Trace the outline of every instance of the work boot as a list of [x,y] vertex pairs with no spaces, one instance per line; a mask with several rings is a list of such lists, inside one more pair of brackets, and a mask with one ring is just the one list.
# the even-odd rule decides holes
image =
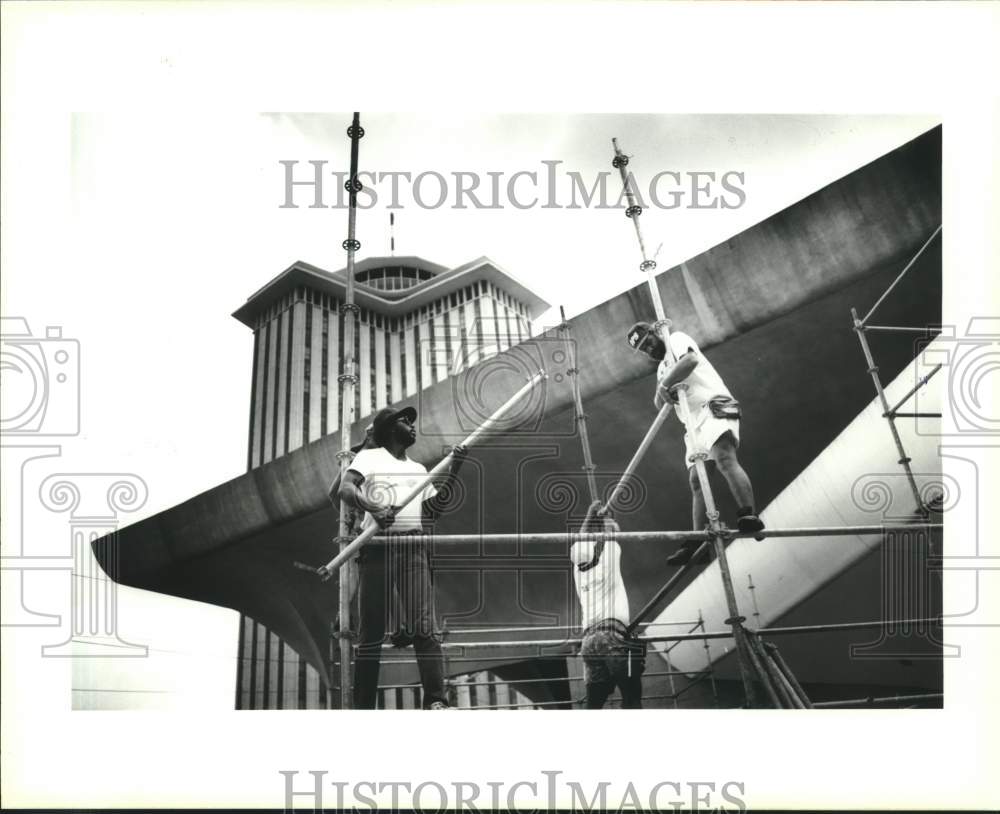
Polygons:
[[[742,515],[737,520],[737,527],[739,531],[744,534],[759,532],[765,528],[765,524],[760,519],[757,515],[751,513]],[[760,541],[765,539],[765,535],[755,534],[753,539]]]

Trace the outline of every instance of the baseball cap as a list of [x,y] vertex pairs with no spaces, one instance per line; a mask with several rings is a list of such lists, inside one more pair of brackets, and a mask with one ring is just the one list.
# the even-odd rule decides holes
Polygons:
[[626,336],[626,339],[630,347],[634,350],[638,350],[641,344],[648,334],[653,330],[653,326],[646,322],[641,321],[634,324],[629,330]]
[[408,417],[411,423],[415,423],[417,416],[417,410],[411,406],[407,406],[400,409],[395,409],[391,407],[387,407],[380,410],[375,416],[372,422],[372,438],[377,442],[381,442],[385,433],[400,416],[404,416]]

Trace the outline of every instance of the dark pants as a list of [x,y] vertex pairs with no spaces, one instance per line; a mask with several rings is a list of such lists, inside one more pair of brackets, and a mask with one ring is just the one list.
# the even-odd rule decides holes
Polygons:
[[427,549],[419,534],[393,536],[387,543],[373,543],[363,547],[360,556],[359,598],[360,602],[360,628],[354,675],[354,706],[359,709],[374,709],[376,705],[381,652],[387,626],[389,605],[386,598],[392,596],[393,587],[398,593],[400,610],[403,618],[398,620],[403,630],[412,636],[423,690],[423,704],[425,708],[435,701],[446,701],[442,649],[434,630],[433,593]]
[[641,678],[645,665],[645,653],[643,645],[625,637],[625,626],[617,620],[605,620],[588,628],[584,633],[581,649],[585,665],[586,709],[600,709],[617,686],[621,693],[623,709],[641,709],[642,685]]

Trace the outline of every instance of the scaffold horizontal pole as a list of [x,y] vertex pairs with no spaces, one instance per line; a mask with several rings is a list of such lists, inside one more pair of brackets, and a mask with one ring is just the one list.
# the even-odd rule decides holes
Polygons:
[[[453,681],[449,683],[454,688],[467,687],[493,687],[543,683],[582,682],[586,678],[580,674],[575,676],[563,676],[543,678],[534,678],[487,681]],[[687,676],[691,674],[683,671],[643,671],[643,678],[674,676]],[[413,683],[397,684],[379,684],[377,688],[381,690],[394,689],[419,689],[422,685],[418,681]]]
[[[582,532],[569,532],[477,534],[428,534],[426,540],[430,545],[452,545],[481,543],[504,544],[537,544],[581,541],[615,540],[620,543],[701,542],[709,540],[711,535],[706,531],[690,531]],[[832,536],[863,536],[905,531],[942,531],[942,524],[928,523],[898,523],[894,524],[781,528],[767,528],[759,532],[741,533],[734,529],[723,529],[719,534],[727,539],[761,536],[767,538],[819,537]],[[372,543],[385,542],[393,537],[372,537]]]
[[862,329],[866,331],[875,331],[905,333],[924,335],[928,335],[940,333],[940,328],[935,326],[920,327],[904,326],[862,325]]
[[919,694],[901,695],[859,698],[821,702],[813,702],[813,708],[831,708],[905,702],[935,700],[943,700],[943,693],[921,693]]
[[[767,636],[804,634],[926,625],[943,625],[942,616],[905,619],[875,620],[856,622],[793,626],[768,627],[752,630],[756,635]],[[444,642],[441,647],[453,649],[480,649],[513,647],[558,647],[579,644],[582,640],[580,635],[554,639],[486,641],[454,643]],[[675,634],[659,634],[651,636],[639,636],[640,640],[649,643],[695,641],[732,638],[733,630],[717,630]],[[507,659],[516,660],[517,656],[471,657],[467,660]],[[386,643],[384,650],[400,650]],[[390,660],[396,662],[413,660],[409,658]]]
[[[523,626],[515,627],[478,628],[472,629],[450,628],[442,632],[447,638],[455,635],[482,635],[487,634],[553,631],[565,631],[578,634],[582,632],[580,626]],[[677,621],[658,622],[650,623],[647,627],[657,627],[691,625],[699,624],[697,620],[683,620]]]
[[901,626],[932,625],[940,625],[944,622],[941,617],[920,618],[891,620],[877,620],[862,622],[840,623],[764,628],[760,629],[756,632],[766,636],[799,634],[800,633],[835,632],[841,631],[873,629]]

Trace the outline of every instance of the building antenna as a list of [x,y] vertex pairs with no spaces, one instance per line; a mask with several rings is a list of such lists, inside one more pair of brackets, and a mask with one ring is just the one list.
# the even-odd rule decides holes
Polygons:
[[394,256],[395,245],[394,230],[395,221],[394,218],[394,213],[390,212],[389,216],[390,234],[390,256]]

